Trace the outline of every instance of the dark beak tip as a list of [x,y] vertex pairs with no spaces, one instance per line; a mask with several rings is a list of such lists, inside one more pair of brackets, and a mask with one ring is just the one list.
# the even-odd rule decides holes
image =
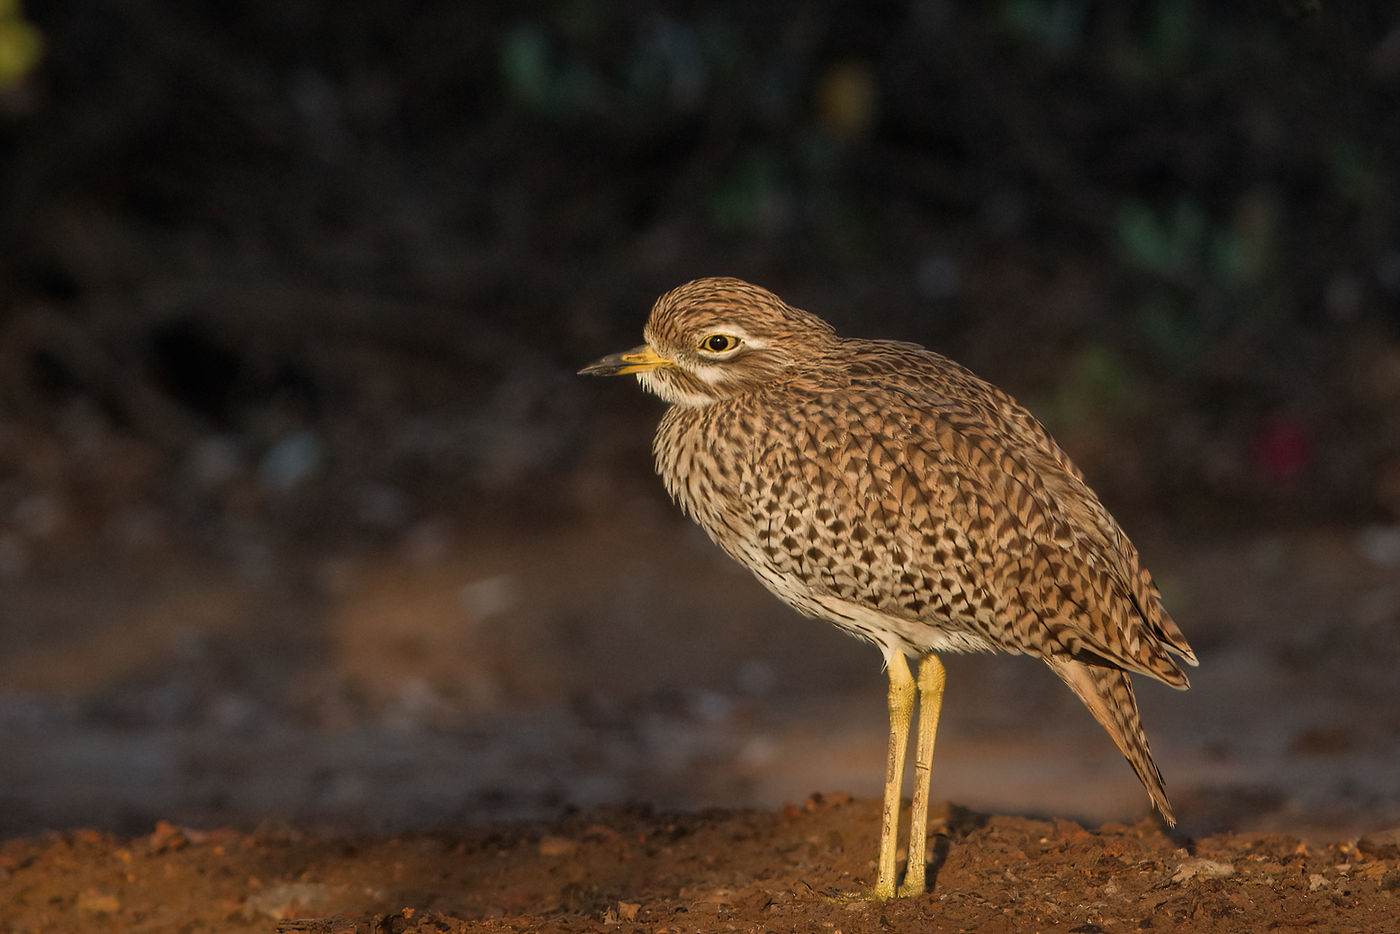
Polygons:
[[615,375],[625,364],[621,358],[622,354],[611,354],[590,363],[577,371],[577,375],[605,376]]
[[578,375],[611,376],[618,375],[623,372],[634,372],[633,368],[638,362],[638,357],[650,356],[650,350],[645,344],[631,350],[610,354],[594,361],[578,371]]

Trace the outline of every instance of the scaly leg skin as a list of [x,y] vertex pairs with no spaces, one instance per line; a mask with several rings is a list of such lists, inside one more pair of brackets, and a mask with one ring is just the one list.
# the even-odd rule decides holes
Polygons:
[[901,788],[909,734],[916,691],[916,684],[903,654],[895,652],[886,657],[889,683],[888,701],[890,720],[890,734],[876,886],[873,895],[879,901],[895,896],[896,854],[899,812],[901,804]]
[[919,714],[907,865],[905,878],[896,895],[905,897],[923,894],[926,888],[926,863],[927,819],[930,791],[931,765],[946,676],[945,670],[936,654],[929,654],[920,660],[917,681],[919,696]]

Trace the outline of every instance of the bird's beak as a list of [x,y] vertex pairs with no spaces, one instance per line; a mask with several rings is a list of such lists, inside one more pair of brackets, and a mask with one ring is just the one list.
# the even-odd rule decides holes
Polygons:
[[602,376],[619,375],[650,371],[658,368],[672,365],[673,361],[657,354],[650,346],[645,344],[625,352],[608,355],[586,366],[579,371],[579,375],[598,375]]

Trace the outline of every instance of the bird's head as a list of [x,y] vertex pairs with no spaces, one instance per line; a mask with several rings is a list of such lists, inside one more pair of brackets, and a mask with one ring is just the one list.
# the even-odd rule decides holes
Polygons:
[[657,299],[644,330],[645,344],[625,352],[605,357],[582,369],[581,374],[604,375],[636,374],[643,387],[670,403],[689,406],[702,406],[760,388],[824,352],[837,339],[830,325],[810,313],[792,307],[767,290],[733,278],[701,278],[676,288]]

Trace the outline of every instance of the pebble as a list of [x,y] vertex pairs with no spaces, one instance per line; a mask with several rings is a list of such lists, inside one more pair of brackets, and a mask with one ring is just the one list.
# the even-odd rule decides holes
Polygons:
[[1230,863],[1201,858],[1184,860],[1179,866],[1171,881],[1178,884],[1194,879],[1208,879],[1228,877],[1235,874],[1235,867]]

